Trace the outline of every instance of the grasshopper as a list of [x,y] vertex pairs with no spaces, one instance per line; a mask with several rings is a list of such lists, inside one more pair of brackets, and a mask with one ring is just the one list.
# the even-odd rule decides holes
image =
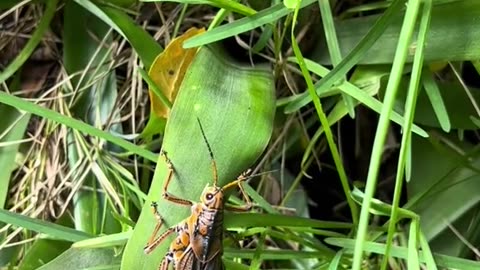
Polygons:
[[[220,270],[225,269],[222,259],[223,249],[223,224],[224,210],[233,211],[246,211],[250,210],[252,205],[248,197],[244,192],[241,182],[246,181],[249,171],[242,173],[236,180],[229,183],[222,187],[218,187],[218,175],[216,163],[211,149],[202,126],[199,119],[197,119],[210,156],[213,175],[213,185],[205,187],[200,198],[200,202],[195,203],[185,199],[180,198],[168,192],[168,187],[175,171],[173,165],[165,151],[161,153],[164,157],[167,165],[168,171],[163,189],[163,198],[173,203],[185,206],[191,207],[191,215],[175,226],[169,228],[157,238],[156,236],[162,226],[163,221],[155,203],[152,204],[153,212],[157,220],[157,223],[147,244],[144,250],[146,254],[150,253],[171,234],[177,233],[177,237],[171,244],[169,250],[162,261],[159,268],[161,270],[167,270],[171,263],[175,270]],[[246,206],[226,206],[224,201],[226,191],[237,185],[246,201]]]

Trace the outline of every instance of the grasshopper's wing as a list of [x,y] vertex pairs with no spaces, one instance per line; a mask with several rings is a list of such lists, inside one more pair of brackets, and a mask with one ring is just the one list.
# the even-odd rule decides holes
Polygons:
[[203,262],[197,258],[191,247],[186,249],[181,259],[177,263],[175,269],[178,270],[225,270],[225,268],[222,260],[221,255],[216,256],[207,262]]
[[190,238],[190,244],[197,258],[202,262],[206,263],[223,254],[223,212],[217,211],[209,211],[203,210],[200,214],[195,223],[192,223]]
[[197,270],[200,268],[196,268],[196,264],[198,263],[198,260],[195,255],[191,247],[188,247],[183,253],[182,257],[177,261],[175,266],[175,270]]
[[224,264],[222,260],[222,256],[220,255],[218,255],[208,262],[204,264],[204,268],[201,269],[204,270],[225,270],[225,268]]

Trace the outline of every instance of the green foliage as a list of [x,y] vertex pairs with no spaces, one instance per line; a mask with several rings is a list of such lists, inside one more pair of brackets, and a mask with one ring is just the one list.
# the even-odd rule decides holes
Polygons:
[[[479,269],[480,215],[478,130],[480,126],[479,94],[480,2],[464,0],[333,1],[329,0],[279,1],[186,0],[116,0],[30,1],[5,0],[0,2],[1,43],[0,109],[0,267],[27,269],[157,269],[173,237],[166,239],[148,256],[143,250],[156,223],[149,204],[156,200],[165,223],[160,233],[191,215],[190,209],[161,199],[167,168],[158,154],[161,148],[167,152],[176,170],[168,191],[196,203],[205,185],[212,184],[211,160],[197,121],[202,123],[218,168],[220,186],[232,181],[250,167],[255,177],[243,187],[255,206],[252,212],[225,214],[224,263],[228,269],[444,269]],[[200,48],[192,64],[188,68],[177,98],[169,102],[173,107],[162,135],[147,142],[138,136],[144,131],[149,105],[144,70],[148,70],[165,45],[192,26],[208,28],[207,32],[185,41],[184,48]],[[40,66],[49,61],[46,77],[31,84],[31,65]],[[240,205],[245,203],[235,191],[229,194],[229,204]],[[226,51],[234,42],[240,44],[234,60]],[[152,122],[148,128],[163,128],[165,124]],[[336,195],[322,199],[324,189]],[[357,130],[344,130],[353,122]],[[37,60],[46,51],[51,55]],[[332,197],[341,200],[330,205]]]

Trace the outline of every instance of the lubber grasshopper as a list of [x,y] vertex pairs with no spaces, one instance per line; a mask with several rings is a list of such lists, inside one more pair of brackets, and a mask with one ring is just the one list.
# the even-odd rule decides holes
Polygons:
[[[198,119],[201,132],[209,152],[213,174],[213,186],[206,186],[200,198],[200,202],[196,203],[178,197],[168,192],[168,187],[175,171],[173,164],[169,159],[166,152],[162,151],[162,155],[165,157],[168,170],[163,190],[163,198],[174,203],[191,207],[191,215],[175,226],[168,229],[158,237],[155,237],[162,226],[162,218],[158,211],[155,203],[152,204],[154,214],[158,221],[152,234],[144,250],[148,254],[152,252],[160,243],[173,233],[177,233],[176,239],[172,242],[168,251],[159,268],[161,270],[167,270],[169,265],[173,264],[175,270],[185,269],[196,270],[214,270],[225,269],[222,261],[223,247],[223,223],[224,209],[235,211],[247,211],[251,208],[251,204],[242,187],[241,182],[247,180],[246,175],[248,172],[241,174],[236,180],[221,187],[217,187],[218,176],[216,163],[210,146],[207,140],[202,125]],[[247,204],[243,207],[225,206],[225,192],[229,189],[238,186],[242,194],[245,198]]]

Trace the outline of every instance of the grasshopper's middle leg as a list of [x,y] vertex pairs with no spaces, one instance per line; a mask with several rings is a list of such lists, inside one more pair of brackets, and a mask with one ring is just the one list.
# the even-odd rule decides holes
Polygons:
[[152,205],[153,214],[157,220],[157,223],[143,251],[147,254],[151,253],[156,247],[170,235],[174,232],[175,232],[175,228],[169,228],[163,233],[160,236],[156,237],[159,231],[163,224],[163,220],[157,209],[157,204],[154,202]]

